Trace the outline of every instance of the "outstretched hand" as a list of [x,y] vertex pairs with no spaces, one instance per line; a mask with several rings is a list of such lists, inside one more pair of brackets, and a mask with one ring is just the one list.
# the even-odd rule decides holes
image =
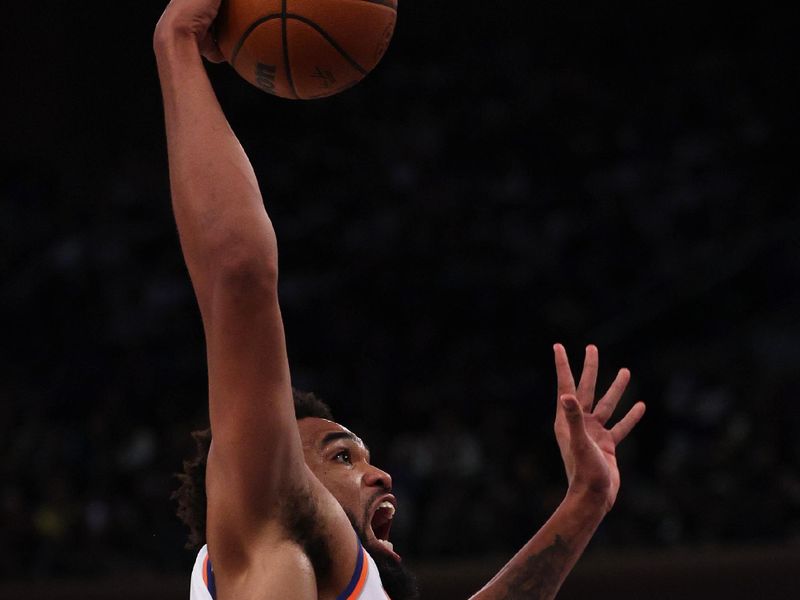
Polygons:
[[213,36],[212,25],[217,16],[222,0],[171,0],[161,17],[156,27],[156,37],[160,34],[175,34],[190,35],[196,40],[199,51],[207,60],[217,63],[226,61],[224,57],[220,51]]
[[557,406],[554,430],[566,471],[569,484],[569,493],[588,494],[602,504],[606,512],[614,505],[620,486],[620,478],[616,457],[616,447],[625,438],[644,415],[645,407],[644,402],[637,402],[620,421],[610,428],[606,426],[630,380],[630,372],[626,369],[621,369],[606,393],[595,403],[595,389],[598,367],[598,350],[594,345],[587,346],[582,373],[577,388],[569,364],[565,349],[560,343],[554,346],[558,386]]

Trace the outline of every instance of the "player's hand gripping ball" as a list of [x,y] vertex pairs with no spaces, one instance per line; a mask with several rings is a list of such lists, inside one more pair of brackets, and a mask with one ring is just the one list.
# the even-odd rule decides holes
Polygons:
[[397,0],[223,0],[216,23],[216,35],[218,46],[227,60],[242,77],[265,92],[290,99],[312,99],[333,95],[355,85],[377,65],[389,45],[396,21]]

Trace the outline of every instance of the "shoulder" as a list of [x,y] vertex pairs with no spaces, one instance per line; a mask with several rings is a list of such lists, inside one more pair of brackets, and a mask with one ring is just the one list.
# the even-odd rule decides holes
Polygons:
[[190,600],[216,600],[217,588],[225,589],[227,597],[251,597],[254,590],[266,593],[266,597],[272,597],[290,600],[306,600],[317,597],[317,582],[313,565],[301,547],[289,540],[284,540],[263,548],[244,569],[235,572],[215,570],[212,563],[213,550],[199,553],[192,573],[191,592]]
[[[292,598],[298,586],[303,587],[309,582],[322,597],[336,598],[346,587],[356,569],[361,548],[355,531],[341,506],[306,466],[308,477],[308,487],[287,487],[279,495],[279,500],[271,519],[262,521],[251,529],[245,543],[240,539],[218,534],[220,530],[211,530],[208,534],[208,549],[203,549],[198,554],[193,575],[193,585],[201,586],[204,572],[208,581],[208,570],[203,565],[204,561],[213,561],[216,583],[228,589],[253,589],[278,588],[273,593],[275,597]],[[213,596],[198,595],[194,600],[213,600]],[[238,588],[244,581],[248,581],[247,588]]]

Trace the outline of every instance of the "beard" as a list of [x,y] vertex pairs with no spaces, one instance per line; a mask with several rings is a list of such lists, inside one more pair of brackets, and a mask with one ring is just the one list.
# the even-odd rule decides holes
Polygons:
[[[392,600],[419,600],[419,593],[416,578],[412,572],[402,563],[387,555],[381,547],[376,547],[376,542],[369,543],[370,538],[366,535],[365,525],[359,525],[354,517],[349,511],[345,510],[345,512],[364,547],[370,555],[377,566],[384,589]],[[365,516],[364,522],[368,521]]]
[[[378,569],[384,589],[392,600],[419,600],[419,593],[416,578],[412,572],[402,563],[391,557],[378,552],[370,552],[370,555],[373,559]],[[363,538],[362,533],[358,535]],[[367,548],[368,553],[371,550]]]

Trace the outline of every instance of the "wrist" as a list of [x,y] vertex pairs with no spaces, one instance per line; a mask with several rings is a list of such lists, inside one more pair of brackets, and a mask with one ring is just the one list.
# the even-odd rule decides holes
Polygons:
[[153,47],[157,57],[159,58],[172,55],[178,52],[189,52],[200,55],[197,37],[193,31],[188,27],[183,26],[164,15],[155,28],[153,39]]
[[608,502],[608,498],[606,494],[600,494],[587,489],[577,489],[569,488],[561,506],[575,516],[577,519],[588,522],[600,522],[610,510],[611,506]]

